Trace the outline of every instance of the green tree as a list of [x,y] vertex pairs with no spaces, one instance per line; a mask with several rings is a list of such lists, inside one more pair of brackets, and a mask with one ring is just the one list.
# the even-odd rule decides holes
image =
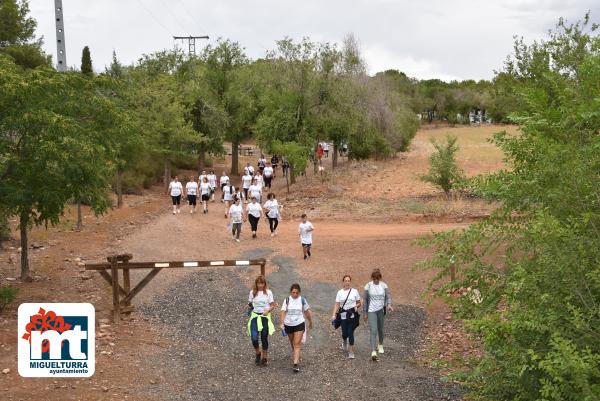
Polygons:
[[90,51],[88,46],[85,46],[82,51],[81,66],[81,73],[85,74],[86,75],[93,75],[93,71],[92,62]]
[[15,63],[27,68],[34,68],[40,66],[50,66],[50,57],[45,55],[41,49],[42,43],[42,39],[35,39],[35,29],[37,24],[35,20],[28,16],[29,12],[29,4],[27,0],[4,0],[0,2],[0,52],[9,56],[13,59]]
[[32,224],[57,223],[67,203],[72,199],[74,194],[84,194],[95,212],[99,213],[106,209],[108,202],[105,190],[108,186],[114,139],[106,133],[115,122],[116,111],[111,101],[98,93],[96,83],[76,73],[60,73],[47,69],[23,70],[5,56],[0,55],[0,107],[2,114],[0,121],[0,202],[10,215],[18,216],[21,236],[21,276],[23,280],[29,280],[28,245],[28,230]]
[[[600,139],[598,135],[600,124],[600,39],[597,26],[586,17],[583,22],[568,24],[562,19],[545,40],[528,44],[521,39],[516,41],[514,54],[508,61],[503,72],[511,76],[513,91],[521,108],[509,116],[510,120],[521,125],[520,135],[497,134],[494,141],[504,152],[508,165],[507,170],[473,179],[472,187],[475,192],[502,205],[491,218],[471,226],[467,230],[437,234],[431,242],[437,249],[428,266],[438,269],[439,296],[452,288],[472,288],[469,296],[449,297],[448,301],[459,316],[465,319],[467,328],[480,339],[484,352],[480,360],[474,361],[463,377],[475,400],[600,400],[600,278],[600,176]],[[446,281],[452,270],[456,272],[454,281]]]
[[421,180],[432,184],[442,189],[447,195],[454,186],[463,179],[463,173],[456,161],[456,155],[459,150],[456,136],[447,135],[445,142],[439,143],[432,138],[431,142],[435,149],[435,153],[432,154],[429,159],[429,170],[428,174],[421,176]]

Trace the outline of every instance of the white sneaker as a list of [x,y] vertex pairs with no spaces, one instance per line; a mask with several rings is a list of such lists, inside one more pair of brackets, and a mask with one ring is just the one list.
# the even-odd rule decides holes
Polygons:
[[174,216],[176,213],[176,211],[174,209],[173,212]]
[[353,352],[349,352],[348,357],[350,359],[355,359],[355,356]]
[[240,239],[235,239],[235,241],[239,243],[240,241]]
[[345,341],[343,341],[341,347],[340,346],[341,350],[346,351],[347,351],[347,342]]
[[373,361],[377,361],[378,360],[378,356],[376,351],[372,351],[371,358]]
[[276,235],[273,233],[272,232],[270,236],[273,237]]
[[380,354],[384,354],[384,350],[383,345],[379,345],[378,348],[378,353]]
[[190,210],[190,214],[193,214],[195,212],[192,210]]
[[177,209],[177,213],[180,213],[180,209]]

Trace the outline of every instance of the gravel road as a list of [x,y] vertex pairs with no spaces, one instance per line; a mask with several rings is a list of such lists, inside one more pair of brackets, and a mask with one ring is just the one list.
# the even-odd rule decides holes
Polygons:
[[280,268],[267,277],[277,302],[281,304],[293,282],[300,283],[305,297],[315,313],[315,327],[302,351],[301,372],[297,374],[292,373],[289,341],[277,332],[270,339],[269,367],[254,366],[254,352],[246,332],[245,304],[249,290],[237,273],[231,270],[200,272],[186,276],[170,284],[170,288],[141,305],[140,312],[164,328],[170,345],[160,357],[145,361],[151,371],[151,366],[160,366],[166,373],[154,386],[148,389],[148,395],[164,400],[240,400],[252,397],[267,400],[309,399],[328,400],[366,400],[374,397],[378,400],[460,400],[460,389],[456,386],[442,382],[435,373],[418,365],[413,358],[413,352],[417,347],[425,314],[423,308],[407,305],[395,305],[396,312],[389,314],[386,323],[386,351],[378,363],[370,361],[366,327],[363,321],[356,332],[356,360],[349,360],[339,348],[341,341],[340,332],[331,330],[330,313],[337,288],[329,283],[309,281],[299,276],[295,259],[275,254],[270,248],[258,248],[241,253],[240,258],[267,257]]

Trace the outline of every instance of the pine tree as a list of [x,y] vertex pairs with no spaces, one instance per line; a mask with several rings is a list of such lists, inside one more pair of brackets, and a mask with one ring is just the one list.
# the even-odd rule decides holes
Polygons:
[[84,46],[82,53],[81,70],[82,73],[88,75],[92,75],[93,73],[92,63],[90,51],[88,46]]

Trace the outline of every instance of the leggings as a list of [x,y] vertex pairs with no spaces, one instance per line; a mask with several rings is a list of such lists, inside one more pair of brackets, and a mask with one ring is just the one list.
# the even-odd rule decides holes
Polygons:
[[[370,343],[372,351],[376,351],[378,344],[383,344],[384,338],[384,332],[383,334],[384,326],[384,311],[385,310],[381,309],[375,312],[368,312],[368,319],[370,331]],[[377,337],[379,337],[379,343],[377,343]]]
[[278,223],[278,218],[272,218],[267,216],[269,221],[270,229],[270,230],[272,233],[277,229]]
[[249,222],[251,226],[251,231],[256,232],[257,230],[258,223],[260,218],[258,217],[252,216],[254,215],[249,214],[248,217]]
[[[344,341],[348,338],[349,345],[353,346],[354,344],[354,328],[355,330],[354,324],[355,320],[353,319],[343,319],[341,321],[342,337]],[[349,313],[351,312],[346,312]]]
[[266,187],[271,188],[272,176],[270,177],[264,177],[265,188]]
[[242,225],[242,223],[232,223],[232,235],[236,237],[236,239],[239,239],[241,231]]
[[260,338],[262,345],[262,349],[267,352],[268,348],[268,318],[260,316],[251,321],[251,328],[250,326],[252,346],[257,350],[259,346],[259,334],[258,330],[257,319],[262,319],[262,325],[263,327],[260,333]]

